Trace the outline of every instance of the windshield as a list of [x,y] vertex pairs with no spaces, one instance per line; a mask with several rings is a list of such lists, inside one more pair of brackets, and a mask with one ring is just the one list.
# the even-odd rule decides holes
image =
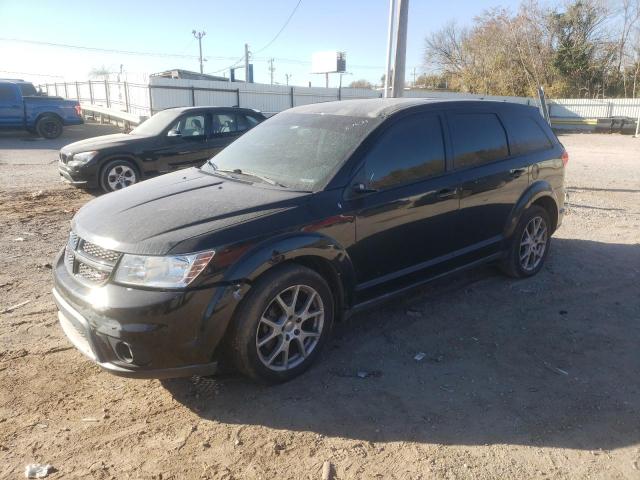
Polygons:
[[129,133],[133,135],[146,135],[150,136],[154,135],[158,135],[176,119],[178,115],[175,110],[165,110],[157,113],[145,121]]
[[291,189],[307,191],[314,191],[327,180],[362,141],[380,122],[376,119],[333,115],[289,113],[283,112],[260,124],[227,147],[202,167],[205,172],[218,170],[261,177]]

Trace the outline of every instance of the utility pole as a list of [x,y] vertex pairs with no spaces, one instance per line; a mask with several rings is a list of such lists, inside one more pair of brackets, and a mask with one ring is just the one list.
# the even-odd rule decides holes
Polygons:
[[416,86],[416,67],[414,67],[413,70],[413,88],[417,87]]
[[393,33],[394,25],[395,3],[396,0],[389,0],[389,12],[387,48],[386,65],[385,75],[384,82],[384,96],[385,98],[389,97],[389,87],[391,84],[390,76],[391,66],[391,60],[393,49]]
[[202,46],[202,41],[201,43],[202,38],[206,35],[205,31],[198,32],[194,29],[192,32],[194,38],[198,39],[199,43],[199,55],[200,73],[203,74],[203,65]]
[[287,73],[285,74],[286,80],[286,84],[288,87],[289,83],[289,80],[292,76],[292,74]]
[[397,19],[396,42],[394,68],[393,71],[392,97],[402,97],[404,89],[404,84],[406,56],[407,31],[408,21],[408,12],[409,0],[397,0]]
[[273,85],[274,81],[274,73],[275,69],[273,64],[274,62],[274,58],[270,58],[269,61],[270,82],[271,85]]
[[244,54],[245,60],[245,82],[249,84],[249,57],[250,53],[249,50],[249,46],[246,42],[245,45],[245,56]]

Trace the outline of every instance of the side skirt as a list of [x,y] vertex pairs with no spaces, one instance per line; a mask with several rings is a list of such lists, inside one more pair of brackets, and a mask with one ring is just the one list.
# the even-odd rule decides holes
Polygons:
[[503,252],[497,252],[495,253],[454,269],[431,276],[429,276],[410,284],[356,304],[345,313],[345,318],[383,302],[397,296],[441,278],[482,265],[498,260],[503,257]]

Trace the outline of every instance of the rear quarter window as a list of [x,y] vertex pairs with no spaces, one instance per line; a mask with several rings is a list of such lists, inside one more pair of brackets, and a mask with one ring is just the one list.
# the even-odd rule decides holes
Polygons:
[[506,133],[496,114],[492,113],[456,113],[449,116],[454,154],[454,168],[459,169],[481,165],[503,159],[509,156]]
[[512,155],[524,155],[553,148],[553,144],[541,126],[535,118],[529,115],[507,114],[505,119],[509,132],[511,151]]

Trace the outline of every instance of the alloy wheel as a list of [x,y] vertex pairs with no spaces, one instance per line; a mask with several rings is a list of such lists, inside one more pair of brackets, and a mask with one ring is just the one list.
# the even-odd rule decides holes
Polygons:
[[124,188],[136,183],[137,180],[135,171],[130,167],[126,165],[117,165],[109,170],[107,177],[107,183],[112,191]]
[[529,221],[523,232],[520,244],[519,256],[520,264],[523,270],[530,272],[534,270],[538,267],[542,260],[546,251],[548,234],[546,222],[542,217],[536,216]]
[[296,285],[287,288],[275,296],[264,311],[258,323],[256,335],[256,345],[258,356],[263,365],[271,370],[278,371],[284,371],[292,369],[300,365],[314,350],[318,344],[324,327],[324,306],[321,298],[317,291],[308,285]]

